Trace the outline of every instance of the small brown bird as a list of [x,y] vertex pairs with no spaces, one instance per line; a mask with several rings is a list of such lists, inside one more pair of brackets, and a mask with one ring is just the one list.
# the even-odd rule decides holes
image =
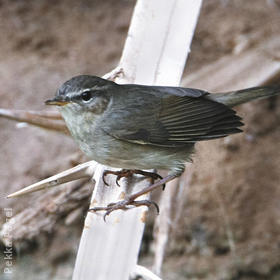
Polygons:
[[136,173],[156,179],[161,178],[158,174],[141,171],[143,169],[161,169],[170,171],[167,176],[139,192],[128,196],[125,200],[110,204],[106,207],[98,207],[91,210],[106,210],[105,216],[116,209],[127,209],[129,205],[139,206],[155,204],[148,200],[135,200],[140,196],[156,188],[181,175],[184,170],[184,163],[191,160],[191,156],[194,151],[194,146],[197,141],[214,139],[241,132],[240,128],[242,124],[241,119],[231,107],[259,98],[267,97],[279,94],[280,86],[255,87],[226,93],[212,94],[202,90],[178,87],[156,86],[150,86],[131,84],[120,85],[113,82],[94,76],[83,75],[74,77],[62,85],[58,90],[54,99],[46,101],[47,105],[59,105],[61,113],[73,137],[79,145],[81,149],[88,157],[106,165],[124,169],[124,171],[116,172],[108,172],[104,174],[113,173],[120,177]]

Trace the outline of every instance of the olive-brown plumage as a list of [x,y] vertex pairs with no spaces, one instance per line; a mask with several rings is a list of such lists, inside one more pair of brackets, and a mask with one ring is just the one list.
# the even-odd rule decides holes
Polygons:
[[[242,125],[241,118],[229,107],[258,98],[279,94],[279,87],[258,87],[222,94],[211,94],[202,90],[178,87],[131,85],[121,85],[93,76],[82,75],[73,78],[63,84],[59,89],[54,99],[47,101],[46,104],[53,105],[59,105],[63,117],[73,137],[87,156],[101,163],[114,167],[126,169],[164,169],[169,170],[169,176],[167,180],[160,180],[161,184],[181,174],[184,170],[184,162],[190,161],[195,142],[205,140],[215,139],[239,132]],[[125,202],[130,205],[138,196],[132,196]],[[122,207],[118,204],[117,209],[124,208],[122,202]]]

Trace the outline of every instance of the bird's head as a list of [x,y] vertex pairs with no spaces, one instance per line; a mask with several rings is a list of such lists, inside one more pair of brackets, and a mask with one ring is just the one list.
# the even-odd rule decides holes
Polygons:
[[65,82],[58,90],[54,98],[46,101],[45,104],[48,105],[53,105],[60,106],[62,113],[66,109],[74,113],[91,112],[95,114],[99,114],[103,113],[107,106],[109,102],[109,97],[108,90],[117,84],[115,83],[95,76],[85,75],[79,75],[81,76],[76,76]]

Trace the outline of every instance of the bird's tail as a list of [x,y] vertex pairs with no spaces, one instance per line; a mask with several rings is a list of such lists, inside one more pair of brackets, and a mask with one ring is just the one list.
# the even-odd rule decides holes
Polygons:
[[280,85],[276,85],[274,86],[253,87],[241,90],[224,93],[211,94],[207,96],[209,97],[208,98],[231,107],[232,107],[248,102],[252,100],[261,98],[265,98],[273,96],[280,94]]

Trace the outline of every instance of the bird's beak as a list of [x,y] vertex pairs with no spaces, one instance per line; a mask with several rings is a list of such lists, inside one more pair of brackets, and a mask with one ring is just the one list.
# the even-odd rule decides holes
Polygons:
[[46,106],[47,105],[50,105],[63,106],[69,103],[71,101],[67,101],[62,99],[58,96],[55,97],[55,98],[45,101]]

